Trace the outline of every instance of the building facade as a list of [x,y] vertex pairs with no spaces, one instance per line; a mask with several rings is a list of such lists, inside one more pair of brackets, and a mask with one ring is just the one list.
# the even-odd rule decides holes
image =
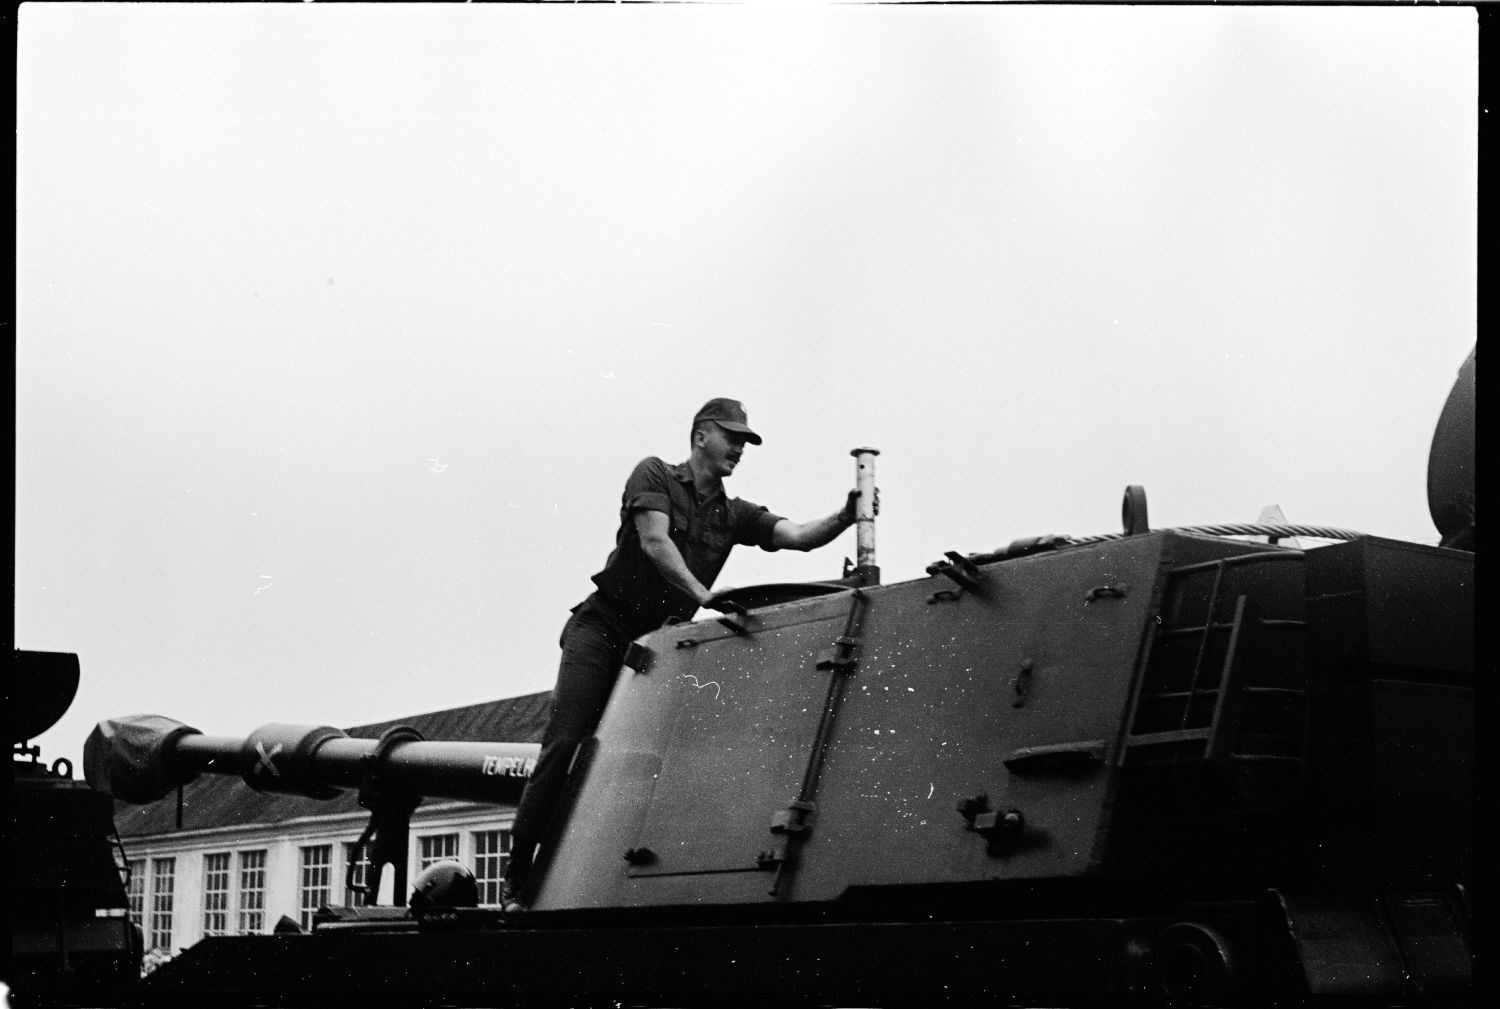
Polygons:
[[[203,776],[183,788],[176,802],[170,797],[150,806],[116,805],[116,824],[120,836],[132,918],[142,929],[146,949],[171,954],[209,936],[267,933],[286,918],[306,930],[320,906],[354,906],[368,867],[354,849],[370,818],[349,791],[330,801],[257,793],[234,777]],[[420,871],[437,861],[454,858],[474,871],[482,905],[497,905],[509,853],[513,807],[437,799],[423,802],[411,816],[407,869],[407,889]],[[349,736],[374,739],[396,724],[412,727],[426,738],[459,741],[538,742],[544,729],[549,693],[540,693],[348,729]],[[392,904],[392,872],[383,877],[379,903]]]

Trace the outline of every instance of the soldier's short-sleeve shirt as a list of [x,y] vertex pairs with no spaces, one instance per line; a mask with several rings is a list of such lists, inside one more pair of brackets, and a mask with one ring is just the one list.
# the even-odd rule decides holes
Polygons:
[[627,481],[622,499],[616,546],[593,581],[638,634],[661,625],[669,616],[688,620],[698,608],[696,602],[668,583],[642,549],[634,515],[642,510],[660,511],[669,517],[669,534],[689,569],[704,586],[711,587],[735,544],[756,545],[767,551],[775,550],[771,532],[782,518],[760,505],[738,498],[728,498],[721,490],[700,499],[687,463],[671,465],[656,457],[648,457],[637,464]]

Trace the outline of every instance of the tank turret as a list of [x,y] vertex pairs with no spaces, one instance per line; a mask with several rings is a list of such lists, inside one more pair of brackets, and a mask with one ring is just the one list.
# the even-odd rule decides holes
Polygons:
[[[662,628],[637,640],[597,731],[576,756],[569,797],[542,846],[527,914],[442,933],[444,946],[413,945],[400,963],[365,964],[386,990],[438,970],[435,957],[460,957],[469,967],[452,992],[576,990],[623,992],[805,991],[784,973],[823,970],[828,998],[926,985],[937,931],[954,991],[993,992],[997,975],[1017,997],[1107,998],[1152,992],[1369,994],[1394,999],[1462,990],[1469,982],[1463,884],[1470,870],[1472,554],[1365,536],[1311,550],[1184,531],[1154,530],[1127,514],[1131,534],[970,555],[951,552],[918,581],[853,587],[817,583],[798,599],[784,586],[746,614]],[[130,719],[100,726],[85,751],[90,781],[122,798],[145,799],[196,772],[240,774],[253,786],[314,794],[342,786],[500,801],[530,751],[487,744],[352,740],[329,728],[269,726],[242,740],[208,736],[164,720]],[[167,992],[228,983],[221,939],[207,940],[152,976]],[[305,978],[327,953],[284,936],[276,976]],[[587,965],[554,975],[577,942],[589,949]]]
[[[407,908],[328,916],[307,935],[208,938],[151,976],[153,1005],[236,999],[255,1003],[434,998],[469,1005],[667,1000],[676,1006],[774,998],[806,1004],[1215,1004],[1463,1002],[1472,990],[1468,884],[1472,871],[1474,557],[1448,507],[1433,507],[1445,545],[1424,545],[1320,526],[1262,525],[1151,529],[1143,487],[1124,493],[1121,532],[1089,537],[1037,536],[983,554],[948,550],[917,580],[881,583],[872,528],[862,529],[860,563],[837,581],[744,589],[739,612],[660,628],[634,641],[595,734],[580,746],[517,915],[468,906],[452,867],[423,878],[424,888],[457,892]],[[119,798],[149,802],[197,773],[237,774],[253,787],[315,795],[358,786],[380,834],[401,839],[416,794],[501,802],[514,798],[534,748],[425,741],[397,728],[379,740],[354,740],[329,727],[269,725],[244,739],[208,736],[169,720],[143,716],[101,724],[85,748],[88,780]],[[1449,459],[1459,436],[1439,434],[1433,459]]]

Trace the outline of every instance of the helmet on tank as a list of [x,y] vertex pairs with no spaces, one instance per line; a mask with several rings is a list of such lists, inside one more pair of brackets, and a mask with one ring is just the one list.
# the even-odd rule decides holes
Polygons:
[[435,863],[420,873],[414,883],[409,905],[413,909],[477,907],[478,903],[478,889],[474,874],[458,861],[444,860]]

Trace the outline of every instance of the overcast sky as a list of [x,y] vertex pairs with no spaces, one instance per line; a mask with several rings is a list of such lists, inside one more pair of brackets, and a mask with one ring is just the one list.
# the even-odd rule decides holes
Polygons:
[[[612,547],[623,480],[641,457],[685,458],[691,415],[710,396],[740,397],[766,443],[749,451],[728,489],[798,521],[835,509],[855,477],[850,448],[878,447],[878,561],[888,582],[916,578],[946,550],[986,551],[1027,535],[1116,532],[1123,487],[1145,485],[1153,527],[1251,520],[1273,503],[1291,520],[1436,543],[1424,489],[1434,422],[1475,335],[1477,23],[1473,9],[863,6],[31,4],[19,9],[15,637],[18,648],[78,652],[84,679],[72,711],[41,740],[46,758],[73,757],[97,719],[160,712],[212,733],[244,733],[267,721],[357,724],[551,688],[561,625]],[[853,532],[811,555],[736,551],[720,585],[835,578],[854,549]]]

